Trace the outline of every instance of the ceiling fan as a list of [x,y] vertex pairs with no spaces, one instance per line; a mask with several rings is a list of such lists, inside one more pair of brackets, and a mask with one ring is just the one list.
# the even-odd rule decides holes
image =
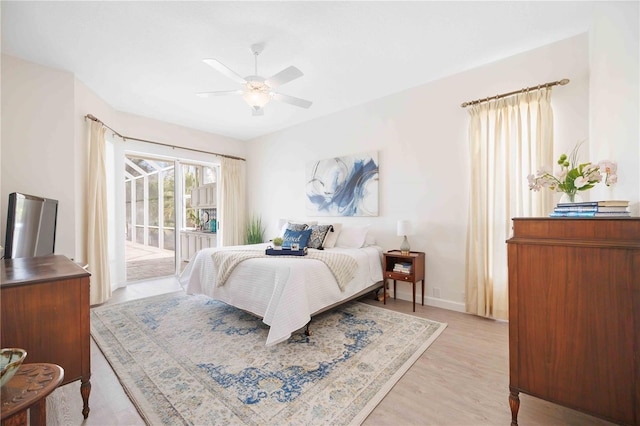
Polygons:
[[202,61],[220,73],[241,84],[242,88],[237,90],[205,92],[197,93],[197,95],[202,97],[228,95],[242,95],[244,99],[251,108],[253,116],[259,116],[264,114],[264,106],[273,99],[303,108],[309,108],[313,103],[310,101],[287,95],[274,91],[278,87],[304,75],[296,66],[290,66],[281,71],[269,78],[265,78],[258,75],[257,62],[257,58],[264,48],[263,44],[255,44],[250,47],[254,57],[255,70],[254,68],[254,74],[244,78],[216,59],[204,59]]

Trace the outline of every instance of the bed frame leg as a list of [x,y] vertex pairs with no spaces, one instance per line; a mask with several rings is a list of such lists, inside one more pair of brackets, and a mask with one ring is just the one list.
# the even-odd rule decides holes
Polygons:
[[305,330],[305,334],[306,336],[310,336],[312,335],[312,331],[310,329],[311,319],[306,325]]

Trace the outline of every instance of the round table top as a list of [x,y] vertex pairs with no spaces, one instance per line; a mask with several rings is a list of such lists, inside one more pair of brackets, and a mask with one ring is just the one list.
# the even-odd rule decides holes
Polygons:
[[3,420],[29,407],[35,403],[49,395],[62,382],[64,375],[64,370],[59,366],[55,364],[40,363],[22,364],[11,380],[3,386],[0,393],[1,407],[1,419]]

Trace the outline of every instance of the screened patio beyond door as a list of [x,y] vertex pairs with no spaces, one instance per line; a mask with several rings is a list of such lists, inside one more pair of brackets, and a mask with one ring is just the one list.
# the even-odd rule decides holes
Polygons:
[[125,254],[127,282],[137,281],[176,274],[175,246],[176,242],[175,209],[175,162],[128,155],[125,158],[126,236]]

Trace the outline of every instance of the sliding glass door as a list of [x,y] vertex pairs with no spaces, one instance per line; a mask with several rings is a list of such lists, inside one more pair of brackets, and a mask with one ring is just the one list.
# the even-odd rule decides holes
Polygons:
[[176,193],[175,189],[176,175],[176,162],[172,160],[130,155],[125,155],[124,173],[125,193],[125,247],[126,281],[130,282],[175,275],[176,271]]
[[110,209],[109,228],[109,240],[111,268],[114,289],[136,282],[176,276],[188,263],[192,253],[181,249],[181,242],[186,239],[190,242],[197,236],[196,242],[206,241],[215,245],[216,235],[211,233],[203,235],[205,223],[216,217],[216,206],[192,204],[191,196],[194,189],[214,185],[217,179],[219,164],[217,158],[209,154],[178,149],[137,141],[122,141],[114,137],[109,139],[108,162],[109,180],[114,183],[108,193]]

